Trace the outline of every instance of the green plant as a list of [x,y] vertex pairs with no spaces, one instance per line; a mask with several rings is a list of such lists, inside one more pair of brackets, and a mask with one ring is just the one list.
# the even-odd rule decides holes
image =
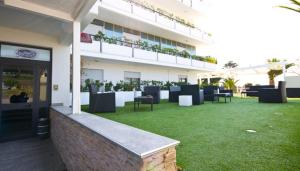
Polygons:
[[98,31],[98,33],[94,36],[94,40],[99,41],[103,40],[105,38],[105,34],[100,31]]
[[161,52],[162,50],[160,46],[161,45],[155,45],[151,46],[152,51],[157,52]]
[[[270,85],[274,85],[274,83],[275,77],[276,77],[282,74],[283,72],[283,70],[281,69],[270,69],[267,74],[268,74],[269,79],[269,83]],[[275,58],[271,58],[273,59],[268,59],[268,63],[277,63],[281,61],[282,60]],[[287,69],[295,65],[293,64],[295,63],[289,63],[291,64],[287,64],[285,67],[285,69]]]
[[228,61],[224,66],[224,68],[228,69],[235,68],[239,65],[238,64],[232,61]]
[[124,82],[122,80],[118,82],[114,85],[116,86],[113,86],[114,91],[118,91],[123,90],[124,86]]
[[290,1],[294,6],[295,7],[283,6],[279,6],[279,7],[294,11],[300,13],[300,1],[298,0],[290,0]]
[[210,63],[217,64],[217,59],[213,57],[209,56],[205,56],[207,57],[204,57],[204,61]]
[[10,89],[14,87],[17,87],[19,83],[18,80],[17,80],[14,78],[9,78],[11,79],[6,79],[3,81],[5,86],[9,88],[7,89]]
[[184,50],[180,52],[179,51],[178,55],[185,58],[189,58],[190,56],[190,54],[185,50]]
[[236,92],[237,89],[236,84],[238,81],[239,80],[236,80],[233,78],[228,77],[230,78],[225,78],[223,82],[223,85],[226,89],[233,90],[233,92]]
[[112,90],[113,84],[111,81],[106,83],[105,84],[105,91],[107,92]]

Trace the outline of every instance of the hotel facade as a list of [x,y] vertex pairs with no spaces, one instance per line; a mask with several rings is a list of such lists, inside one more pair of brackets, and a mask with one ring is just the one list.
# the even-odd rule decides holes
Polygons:
[[68,170],[176,170],[176,147],[179,141],[148,132],[115,122],[81,111],[81,88],[86,79],[117,82],[122,80],[140,82],[148,80],[197,83],[199,73],[216,69],[215,60],[202,53],[203,49],[212,42],[210,34],[198,28],[200,24],[194,23],[201,14],[202,0],[156,0],[143,2],[119,0],[87,0],[83,1],[79,0],[0,0],[0,142],[30,137],[37,135],[41,118],[50,118],[50,134],[51,140],[59,153]]

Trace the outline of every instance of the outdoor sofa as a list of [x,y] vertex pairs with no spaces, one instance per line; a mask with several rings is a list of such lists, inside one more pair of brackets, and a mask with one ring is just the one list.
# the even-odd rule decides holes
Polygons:
[[270,103],[285,103],[287,102],[286,87],[286,82],[282,81],[279,81],[278,86],[278,88],[263,88],[259,90],[259,102]]

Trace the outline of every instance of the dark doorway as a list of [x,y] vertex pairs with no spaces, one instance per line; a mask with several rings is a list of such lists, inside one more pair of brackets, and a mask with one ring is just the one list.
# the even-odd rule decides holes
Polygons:
[[48,117],[51,96],[50,95],[51,65],[51,61],[44,61],[24,59],[19,59],[7,58],[1,55],[0,60],[0,141],[13,140],[33,136],[36,134],[36,124],[39,118],[44,117]]

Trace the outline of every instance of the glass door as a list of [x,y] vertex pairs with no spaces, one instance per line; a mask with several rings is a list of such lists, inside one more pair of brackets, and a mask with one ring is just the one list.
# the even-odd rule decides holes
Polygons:
[[36,89],[35,82],[35,71],[34,67],[30,66],[22,65],[8,64],[6,65],[2,65],[1,70],[1,133],[1,138],[9,139],[13,139],[16,137],[24,137],[33,134],[33,124],[32,124],[34,117],[34,106],[36,101],[35,96],[34,90]]

